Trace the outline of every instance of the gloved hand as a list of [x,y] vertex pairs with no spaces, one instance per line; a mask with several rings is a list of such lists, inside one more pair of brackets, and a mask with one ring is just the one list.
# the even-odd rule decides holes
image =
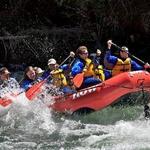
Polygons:
[[112,44],[112,40],[108,40],[107,43],[108,49],[111,49]]
[[76,54],[72,51],[70,52],[70,56],[73,58],[75,55]]
[[144,66],[145,70],[146,69],[150,68],[150,64],[148,63],[147,62]]

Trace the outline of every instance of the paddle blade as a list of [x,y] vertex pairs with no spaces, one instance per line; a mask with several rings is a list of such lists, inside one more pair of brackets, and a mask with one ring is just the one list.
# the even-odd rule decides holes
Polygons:
[[35,97],[36,97],[37,94],[40,93],[42,85],[45,83],[45,80],[44,80],[36,84],[34,84],[28,91],[27,89],[26,96],[29,100],[31,100]]
[[76,87],[79,88],[83,82],[84,77],[84,73],[80,73],[78,74],[73,78],[73,82]]
[[1,97],[0,101],[0,105],[4,107],[6,107],[12,103],[12,100],[10,99],[2,99]]

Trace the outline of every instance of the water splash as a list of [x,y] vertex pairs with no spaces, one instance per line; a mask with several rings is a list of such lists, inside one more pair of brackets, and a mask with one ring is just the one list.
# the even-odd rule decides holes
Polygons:
[[86,116],[72,117],[62,116],[58,115],[58,118],[53,114],[51,109],[46,106],[53,102],[52,96],[58,94],[57,89],[53,88],[47,85],[43,88],[43,92],[33,101],[27,101],[27,100],[24,94],[21,94],[13,104],[6,115],[0,118],[0,145],[1,149],[38,149],[42,150],[47,149],[59,149],[86,150],[90,149],[97,150],[99,149],[104,150],[122,150],[127,149],[131,150],[150,149],[150,139],[149,135],[150,129],[150,120],[144,120],[143,113],[142,115],[143,107],[141,106],[121,108],[110,107],[102,111],[91,114]]
[[51,112],[51,109],[47,107],[47,102],[51,103],[52,99],[50,95],[48,101],[46,93],[44,98],[39,95],[37,98],[32,101],[30,101],[26,98],[25,93],[21,93],[17,98],[13,100],[13,102],[6,115],[2,116],[0,119],[0,140],[2,144],[0,144],[1,148],[5,149],[20,148],[18,147],[25,148],[33,148],[37,146],[40,138],[40,136],[42,140],[46,138],[54,132],[55,132],[56,128],[55,122],[53,120]]

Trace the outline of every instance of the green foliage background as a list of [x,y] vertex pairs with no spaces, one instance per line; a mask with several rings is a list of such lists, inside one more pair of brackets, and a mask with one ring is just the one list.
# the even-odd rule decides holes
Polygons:
[[46,65],[48,58],[54,57],[61,62],[65,57],[67,57],[70,51],[75,51],[79,45],[86,45],[92,53],[98,47],[104,51],[106,47],[106,40],[111,39],[121,46],[126,44],[130,49],[131,53],[139,57],[145,61],[149,61],[148,53],[150,46],[149,42],[150,28],[150,0],[83,0],[85,1],[77,0],[1,0],[0,4],[0,61],[3,63],[20,63],[25,62],[30,64],[34,63]]

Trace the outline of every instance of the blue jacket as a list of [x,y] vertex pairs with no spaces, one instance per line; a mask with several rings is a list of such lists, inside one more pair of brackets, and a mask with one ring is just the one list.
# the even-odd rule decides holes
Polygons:
[[[118,59],[118,57],[111,55],[111,51],[109,50],[105,52],[107,53],[106,54],[104,60],[105,58],[105,62],[106,60],[112,67],[117,63]],[[143,67],[137,63],[135,61],[131,60],[131,70],[134,71],[138,70],[142,70],[145,68]],[[107,67],[106,66],[106,68],[107,68]]]
[[77,58],[74,62],[71,69],[71,74],[73,77],[78,74],[82,72],[85,66],[85,63],[87,63],[83,60],[79,58]]
[[31,86],[32,87],[34,81],[30,79],[25,79],[21,82],[20,87],[23,88],[24,90],[28,90]]
[[41,77],[43,80],[45,79],[49,76],[51,71],[49,70],[51,69],[49,69],[45,71]]

